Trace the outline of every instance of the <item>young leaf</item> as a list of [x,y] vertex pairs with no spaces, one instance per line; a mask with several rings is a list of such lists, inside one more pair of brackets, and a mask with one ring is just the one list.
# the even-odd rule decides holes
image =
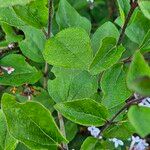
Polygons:
[[9,7],[15,5],[27,5],[25,4],[32,2],[30,1],[35,1],[33,0],[0,0],[0,7]]
[[129,0],[122,0],[124,1],[117,0],[117,1],[119,8],[120,15],[122,22],[124,22],[128,13],[130,8],[130,4]]
[[0,66],[6,67],[10,67],[14,68],[14,71],[10,74],[9,75],[6,71],[0,78],[0,84],[3,85],[7,85],[18,86],[23,84],[28,83],[32,84],[38,81],[41,77],[41,72],[37,71],[37,69],[36,68],[31,66],[26,62],[24,57],[20,55],[16,54],[10,54],[0,60]]
[[139,47],[141,53],[145,53],[150,51],[150,29],[145,36],[140,46]]
[[125,69],[124,69],[122,64],[116,64],[108,70],[104,72],[104,73],[101,80],[101,87],[104,94],[103,97],[102,102],[107,108],[111,109],[117,106],[118,106],[123,103],[131,96],[131,93],[127,87],[126,80],[126,74],[127,76]]
[[8,94],[4,94],[2,98],[2,109],[6,117],[8,128],[11,134],[17,139],[25,144],[32,149],[51,149],[55,148],[57,144],[62,142],[63,141],[67,142],[66,141],[59,131],[57,126],[56,125],[52,116],[48,110],[40,104],[35,102],[28,102],[21,104],[17,102],[16,101],[14,96]]
[[97,81],[97,77],[95,76],[90,75],[87,71],[81,71],[73,69],[69,69],[59,68],[54,67],[52,70],[56,77],[54,80],[49,80],[48,85],[48,89],[49,93],[57,104],[59,102],[66,101],[76,99],[86,98],[90,97],[95,93],[96,93],[98,86]]
[[17,140],[11,136],[9,132],[8,131],[7,127],[7,123],[4,115],[1,109],[0,112],[0,150],[15,150],[17,144]]
[[150,73],[150,68],[149,66],[145,61],[143,57],[139,51],[135,53],[131,64],[128,72],[127,81],[128,87],[132,90],[142,95],[149,96],[150,94],[150,87],[148,83],[145,83],[145,81],[148,81],[149,83]]
[[97,52],[90,66],[90,72],[93,74],[98,74],[103,71],[107,69],[116,63],[117,63],[117,62],[120,58],[122,54],[125,50],[123,46],[118,46],[117,48],[116,43],[116,39],[111,37],[106,37],[106,38],[102,40],[102,44],[100,48]]
[[145,18],[145,17],[142,13],[141,11],[137,11],[135,17],[134,16],[133,20],[127,28],[126,30],[126,34],[130,40],[138,44],[142,43],[143,40],[148,31],[149,31],[150,23],[149,19]]
[[68,102],[59,103],[54,106],[54,108],[58,111],[64,116],[68,119],[76,123],[86,126],[100,126],[104,124],[106,120],[108,114],[107,113],[107,109],[102,105],[91,99],[87,98],[88,99],[81,99]]
[[136,131],[140,136],[144,137],[150,133],[150,124],[149,126],[150,119],[150,108],[146,107],[144,107],[133,106],[129,109],[128,113],[128,116],[129,120],[133,126],[136,130]]
[[149,19],[150,19],[150,1],[148,0],[139,0],[139,2],[138,3],[140,8],[145,16]]
[[41,28],[40,29],[46,26],[47,24],[48,12],[48,8],[46,7],[47,3],[47,0],[34,0],[34,1],[24,6],[17,5],[13,7],[14,10],[18,17],[23,20],[26,24],[33,26],[37,28]]
[[0,8],[0,22],[3,22],[8,24],[12,26],[18,27],[26,25],[23,21],[19,18],[18,17],[12,8],[13,7],[8,7],[6,8]]
[[21,50],[23,54],[32,60],[36,62],[40,63],[44,62],[44,58],[43,57],[42,52],[44,49],[45,44],[46,40],[45,36],[43,32],[33,27],[29,26],[25,26],[21,28],[25,34],[25,40],[21,41],[19,44]]
[[2,23],[1,26],[3,30],[5,33],[5,38],[8,43],[19,42],[22,40],[23,40],[23,36],[21,35],[17,35],[14,30],[13,27],[12,27],[9,25],[5,23]]
[[119,31],[118,30],[113,23],[109,22],[107,22],[105,23],[97,29],[92,38],[92,46],[94,53],[94,54],[98,51],[101,46],[102,42],[103,39],[107,37],[115,37],[113,38],[118,39],[119,35]]
[[80,27],[86,30],[88,32],[86,33],[90,33],[91,28],[91,24],[89,20],[84,17],[80,16],[80,14],[66,1],[68,0],[60,0],[57,13],[56,14],[56,20],[60,28],[60,30],[65,29],[63,28],[74,27]]
[[90,62],[92,59],[92,51],[90,43],[90,39],[87,33],[83,29],[79,28],[69,28],[60,32],[54,37],[48,40],[46,44],[45,49],[43,54],[46,61],[50,64],[56,66],[68,68],[75,68],[84,70],[88,69],[89,64],[90,66]]

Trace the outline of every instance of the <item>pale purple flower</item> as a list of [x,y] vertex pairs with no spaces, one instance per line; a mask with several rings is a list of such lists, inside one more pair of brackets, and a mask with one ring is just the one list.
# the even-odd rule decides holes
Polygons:
[[120,140],[116,138],[111,138],[113,139],[109,139],[109,141],[113,142],[116,149],[117,148],[119,147],[117,146],[123,146],[124,145],[123,141]]
[[7,71],[8,74],[10,74],[16,70],[12,67],[7,67],[1,66],[2,69],[6,71]]
[[[98,136],[100,133],[100,129],[99,129],[94,126],[90,126],[92,127],[88,127],[88,131],[90,132],[93,137],[98,137]],[[103,138],[101,137],[100,135],[99,139]]]
[[146,97],[148,98],[144,98],[141,103],[137,104],[140,106],[150,107],[150,97]]

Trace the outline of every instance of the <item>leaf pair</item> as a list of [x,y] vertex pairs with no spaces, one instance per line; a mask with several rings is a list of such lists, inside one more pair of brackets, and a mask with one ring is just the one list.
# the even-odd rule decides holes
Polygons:
[[108,37],[102,40],[102,42],[101,46],[93,58],[93,52],[91,48],[91,44],[90,39],[87,33],[83,29],[79,28],[69,28],[60,32],[54,37],[47,41],[44,52],[43,54],[46,61],[50,64],[56,66],[67,68],[73,68],[77,69],[90,71],[93,74],[97,74],[103,71],[111,66],[117,62],[120,58],[125,49],[121,46],[117,47],[116,44],[116,39],[112,38],[113,37]]

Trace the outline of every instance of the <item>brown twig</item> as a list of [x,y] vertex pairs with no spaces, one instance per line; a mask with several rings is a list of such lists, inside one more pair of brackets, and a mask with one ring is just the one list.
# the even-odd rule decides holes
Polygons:
[[135,1],[131,0],[130,2],[130,6],[131,6],[128,14],[126,18],[123,26],[122,29],[121,33],[118,40],[117,45],[120,45],[121,44],[124,37],[125,32],[129,22],[132,16],[134,11],[138,6],[138,4],[136,0]]
[[[44,34],[45,34],[47,39],[51,38],[52,23],[53,11],[53,0],[48,0],[48,8],[49,12],[48,15],[49,13],[48,18],[48,30],[47,34],[46,34],[44,29],[43,28]],[[48,74],[48,71],[49,67],[47,62],[45,62],[44,75],[43,88],[45,88],[46,90],[47,86]]]
[[16,43],[10,43],[10,45],[9,43],[7,47],[4,47],[0,48],[0,57],[9,52],[16,50],[18,50],[18,44]]
[[[58,118],[60,126],[60,130],[62,133],[65,138],[66,136],[65,127],[63,117],[61,114],[61,113],[58,112]],[[62,145],[63,149],[68,150],[69,150],[68,147],[68,145],[64,143]]]
[[107,121],[103,127],[102,126],[101,131],[99,135],[97,136],[100,137],[103,132],[109,127],[111,126],[113,122],[118,116],[119,115],[124,111],[130,107],[131,105],[140,103],[144,98],[143,97],[138,99],[134,99],[127,101],[127,102],[113,117],[108,121]]

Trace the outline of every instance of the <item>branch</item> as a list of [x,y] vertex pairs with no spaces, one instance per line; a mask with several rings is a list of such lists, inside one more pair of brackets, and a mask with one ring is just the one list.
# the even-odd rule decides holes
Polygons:
[[0,48],[0,57],[9,52],[16,50],[18,50],[17,47],[18,49],[18,44],[16,43],[10,43],[10,45],[9,43],[7,47],[4,47]]
[[49,14],[48,21],[48,29],[47,38],[48,40],[51,36],[52,20],[53,14],[53,0],[49,0],[48,4],[49,8],[48,6],[49,10]]
[[[53,11],[53,0],[48,0],[48,12],[49,10],[48,17],[48,31],[46,35],[44,28],[43,30],[47,39],[51,38],[52,23]],[[49,63],[45,63],[44,74],[43,88],[45,88],[46,90],[47,86],[48,74],[48,67],[49,69],[48,64]]]
[[128,100],[127,102],[113,117],[108,121],[106,122],[104,126],[103,126],[99,135],[97,136],[100,137],[103,132],[109,127],[113,124],[113,122],[118,116],[119,115],[124,111],[130,107],[131,105],[140,103],[144,98],[142,97],[143,98]]
[[[60,126],[60,130],[62,133],[65,138],[66,136],[65,127],[63,119],[63,115],[62,117],[61,113],[58,112],[58,118]],[[63,143],[62,146],[63,149],[65,150],[69,150],[68,145]]]
[[132,16],[134,11],[138,5],[137,1],[130,0],[130,6],[131,6],[128,14],[125,21],[123,26],[122,29],[121,33],[118,40],[117,45],[120,45],[121,44],[124,37],[125,32],[129,22]]
[[[53,0],[48,0],[48,11],[49,11],[48,15],[49,13],[48,18],[48,30],[47,35],[44,29],[43,30],[44,34],[45,34],[47,39],[51,38],[52,23],[53,13]],[[60,125],[60,130],[64,136],[65,137],[66,137],[65,128],[63,119],[62,115],[58,112],[58,118]],[[48,68],[48,63],[45,63],[44,76],[44,81],[43,86],[46,90],[47,86],[48,70],[49,66]],[[58,147],[62,150],[68,150],[68,145],[63,143],[62,146]]]

